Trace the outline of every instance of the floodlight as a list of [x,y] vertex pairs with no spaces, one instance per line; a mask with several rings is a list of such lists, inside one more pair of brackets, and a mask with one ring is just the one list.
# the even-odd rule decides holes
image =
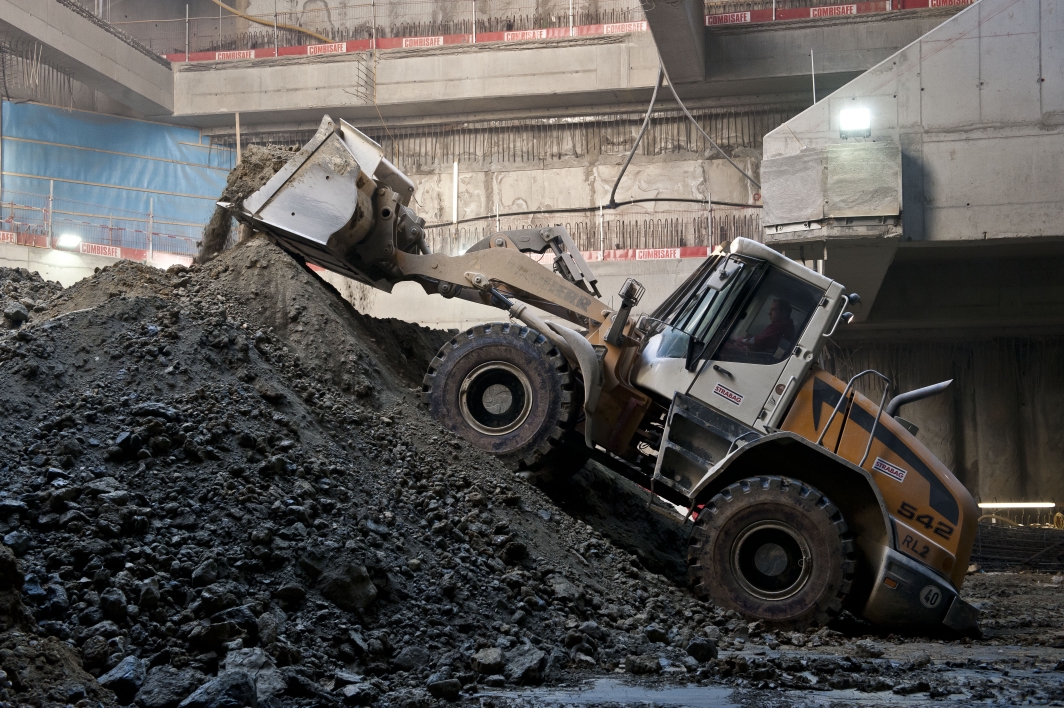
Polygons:
[[82,241],[82,237],[76,234],[66,233],[59,236],[55,244],[55,248],[66,250],[77,250]]
[[870,137],[871,133],[870,126],[870,112],[868,108],[864,107],[855,107],[841,110],[839,118],[840,122],[840,136],[845,139],[851,137]]
[[1056,505],[1052,502],[992,502],[988,503],[978,503],[980,509],[1020,509],[1043,508],[1052,508]]

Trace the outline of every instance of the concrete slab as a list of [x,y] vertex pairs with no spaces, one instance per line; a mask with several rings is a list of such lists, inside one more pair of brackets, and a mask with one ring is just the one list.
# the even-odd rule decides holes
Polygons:
[[38,47],[40,62],[68,73],[76,80],[131,108],[143,117],[166,116],[172,112],[174,103],[173,75],[168,63],[122,39],[114,30],[85,12],[60,2],[37,0],[0,0],[0,38],[10,47]]
[[[509,44],[449,45],[441,47],[382,51],[369,67],[365,55],[338,55],[217,62],[197,62],[175,66],[175,119],[205,128],[231,125],[238,109],[244,126],[316,124],[325,111],[354,121],[401,117],[480,115],[636,104],[648,100],[657,76],[658,54],[651,32]],[[763,27],[706,29],[706,80],[681,85],[680,93],[686,99],[783,94],[810,89],[808,49],[816,46],[822,68],[818,68],[817,86],[831,91],[913,41],[957,11],[949,8],[821,20],[794,21]],[[367,69],[374,84],[365,88]]]

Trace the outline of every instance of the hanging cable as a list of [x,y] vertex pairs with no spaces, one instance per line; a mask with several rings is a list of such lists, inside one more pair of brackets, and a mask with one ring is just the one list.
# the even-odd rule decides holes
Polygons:
[[[549,209],[541,209],[485,215],[440,223],[426,225],[423,229],[431,229],[447,227],[452,227],[455,223],[462,224],[504,217],[578,213],[587,213],[597,211],[600,207],[594,206],[590,207],[580,207]],[[683,198],[640,198],[617,203],[612,209],[639,203],[662,202],[695,203],[704,205],[708,203],[706,199]],[[719,201],[713,201],[712,205],[717,206],[745,208],[762,208],[762,205]]]
[[675,100],[685,115],[704,137],[735,169],[760,190],[761,185],[737,165],[707,133],[690,113],[679,97],[672,82],[667,73],[662,62],[659,65],[664,74],[671,92]]
[[615,209],[618,205],[615,198],[618,187],[639,146],[642,139],[648,127],[656,101],[658,93],[665,77],[664,65],[659,62],[659,70],[657,80],[652,95],[642,126],[628,155],[618,175],[611,191],[608,208]]

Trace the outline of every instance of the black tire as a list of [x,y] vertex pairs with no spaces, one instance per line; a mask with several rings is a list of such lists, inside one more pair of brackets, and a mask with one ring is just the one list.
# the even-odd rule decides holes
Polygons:
[[573,464],[578,448],[573,447],[571,427],[580,406],[581,394],[575,389],[574,377],[567,361],[543,335],[529,327],[507,323],[489,323],[466,330],[444,345],[430,364],[422,385],[422,397],[430,412],[442,425],[477,447],[501,458],[515,469],[542,470],[554,476]]
[[762,476],[739,481],[725,488],[705,505],[697,519],[688,550],[689,576],[696,594],[721,606],[781,629],[795,629],[824,624],[838,615],[850,588],[856,564],[854,545],[842,514],[828,498],[813,487],[796,480],[777,476]]

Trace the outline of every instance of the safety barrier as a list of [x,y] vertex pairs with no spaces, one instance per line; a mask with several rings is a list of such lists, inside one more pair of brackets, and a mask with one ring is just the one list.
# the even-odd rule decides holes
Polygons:
[[0,205],[0,242],[39,248],[50,248],[119,259],[191,263],[204,225],[156,218],[155,214],[123,211],[108,207],[38,194],[5,190]]
[[[641,32],[648,30],[640,5],[629,0],[602,0],[582,6],[558,6],[556,13],[532,6],[492,11],[490,0],[436,0],[393,3],[382,7],[374,3],[269,15],[226,16],[116,22],[115,26],[173,62],[233,60],[346,53],[402,48],[426,48],[459,44],[534,41],[561,38]],[[707,3],[706,26],[839,17],[902,10],[967,5],[975,0],[886,0],[830,5],[816,4],[814,0],[732,0]]]
[[975,0],[883,0],[824,6],[792,7],[779,6],[770,0],[757,0],[753,2],[733,2],[719,3],[716,8],[723,11],[706,15],[706,26],[713,26],[730,24],[757,23],[801,19],[813,19],[839,17],[862,14],[904,10],[966,5],[971,4]]

